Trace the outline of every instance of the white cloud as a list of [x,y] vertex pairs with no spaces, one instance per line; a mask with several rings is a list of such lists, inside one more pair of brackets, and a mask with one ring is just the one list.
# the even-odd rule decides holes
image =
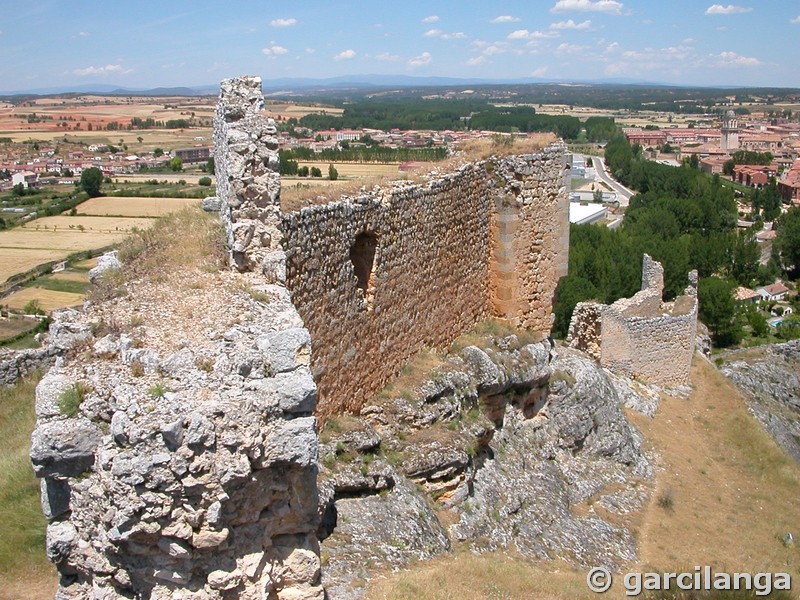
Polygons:
[[352,49],[348,49],[341,52],[334,57],[334,60],[340,61],[341,60],[348,60],[356,57],[357,53]]
[[724,6],[720,4],[714,4],[706,9],[705,14],[708,15],[723,15],[745,13],[750,12],[754,9],[750,8],[732,5],[728,5]]
[[591,28],[591,20],[587,20],[580,23],[577,23],[571,19],[554,23],[553,22],[550,26],[551,29],[562,30],[587,30]]
[[567,43],[562,43],[556,48],[556,52],[562,54],[572,54],[576,53],[581,52],[587,49],[587,46],[569,44]]
[[551,8],[551,12],[556,12],[572,10],[590,12],[604,12],[614,14],[621,14],[624,4],[615,0],[558,0],[555,5]]
[[508,15],[500,15],[491,20],[490,23],[494,24],[511,23],[520,21],[520,18]]
[[432,57],[430,53],[425,51],[419,55],[408,61],[409,66],[414,67],[424,66],[432,62]]
[[308,54],[314,54],[316,51],[316,49],[308,47],[304,51]]
[[431,15],[422,19],[421,22],[425,24],[430,24],[438,22],[440,19],[439,17],[435,15]]
[[483,49],[483,54],[489,56],[501,54],[507,52],[507,48],[506,44],[500,43],[496,43],[488,46]]
[[548,67],[547,66],[543,66],[538,68],[531,72],[531,76],[536,77],[540,77],[544,76],[547,72],[548,71]]
[[284,19],[280,17],[279,19],[275,19],[270,22],[271,27],[278,27],[280,28],[293,26],[297,24],[297,19],[293,18]]
[[[800,15],[796,17],[791,19],[790,22],[794,24],[800,24]],[[2,32],[3,31],[0,31],[0,35]]]
[[604,53],[607,54],[612,53],[616,51],[620,48],[620,44],[616,42],[612,42],[605,48]]
[[126,69],[119,64],[109,64],[109,65],[98,67],[91,66],[81,69],[77,69],[73,70],[73,73],[78,76],[106,75],[113,74],[127,74],[132,72],[132,69]]
[[485,56],[481,55],[481,56],[474,57],[468,60],[466,63],[469,66],[479,66],[487,63],[488,61]]
[[444,32],[439,29],[430,29],[424,33],[424,36],[429,38],[438,37],[444,40],[466,39],[468,36],[463,32],[451,32],[453,33]]
[[78,37],[88,37],[90,34],[88,32],[82,31],[78,33]]
[[763,63],[757,58],[743,56],[731,51],[725,51],[717,55],[712,55],[716,60],[718,65],[722,67],[741,67],[758,66]]
[[558,33],[554,31],[547,32],[539,31],[529,31],[525,28],[520,30],[516,30],[508,35],[506,39],[513,40],[531,40],[551,38],[558,37]]
[[267,56],[273,57],[283,55],[288,53],[288,49],[273,42],[271,42],[271,45],[262,49],[262,53]]
[[375,58],[380,61],[391,62],[395,62],[401,60],[401,57],[398,55],[394,55],[389,53],[383,52],[385,53],[378,54]]

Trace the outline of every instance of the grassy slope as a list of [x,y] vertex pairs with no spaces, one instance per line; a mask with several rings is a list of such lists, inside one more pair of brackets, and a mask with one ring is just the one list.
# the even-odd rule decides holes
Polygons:
[[34,409],[34,388],[38,377],[32,377],[12,388],[0,387],[0,600],[52,598],[55,592],[56,582],[55,570],[48,563],[44,555],[44,536],[46,521],[41,512],[39,501],[39,484],[33,473],[28,455],[31,434],[35,420]]
[[[789,572],[794,580],[800,579],[800,549],[796,546],[784,547],[778,536],[790,530],[797,538],[800,519],[800,466],[786,457],[749,414],[738,392],[715,368],[701,359],[695,359],[692,374],[694,393],[687,399],[665,397],[655,419],[630,415],[660,457],[652,499],[635,521],[640,561],[631,570],[657,571],[692,571],[695,565],[708,565],[720,570]],[[605,597],[589,593],[585,586],[586,571],[565,567],[563,563],[531,563],[503,554],[476,556],[462,550],[453,555],[376,578],[368,590],[367,600],[432,600],[501,598],[506,599],[625,598],[622,586],[616,584]],[[669,496],[672,508],[663,508],[669,503],[659,499]]]

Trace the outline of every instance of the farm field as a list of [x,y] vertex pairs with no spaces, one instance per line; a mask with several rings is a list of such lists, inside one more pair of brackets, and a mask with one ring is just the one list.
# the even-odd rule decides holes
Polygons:
[[66,255],[62,249],[46,248],[4,247],[2,235],[8,232],[2,232],[0,235],[0,284],[13,275],[25,272],[41,264],[56,260]]
[[[64,215],[42,218],[22,226],[0,232],[0,283],[13,275],[27,271],[41,264],[66,258],[71,253],[105,247],[120,241],[135,227],[142,229],[149,227],[153,223],[153,218],[139,217],[65,216]],[[82,225],[85,229],[80,232],[77,225]]]
[[[345,178],[378,177],[392,175],[396,175],[399,171],[400,163],[352,163],[340,162],[334,163],[321,161],[319,162],[313,162],[299,161],[299,167],[307,166],[310,169],[315,166],[322,171],[323,177],[327,177],[329,165],[333,163],[340,177]],[[306,181],[312,178],[299,178]]]
[[[13,245],[17,244],[7,244],[3,241],[6,234],[14,234],[25,235],[31,233],[45,233],[66,234],[72,234],[72,237],[80,236],[86,233],[97,233],[124,234],[135,228],[146,228],[152,224],[152,219],[146,216],[132,217],[113,217],[80,215],[72,216],[62,215],[40,218],[8,231],[0,232],[0,246]],[[67,242],[68,246],[55,246],[60,247],[72,248],[73,244]],[[98,247],[106,244],[93,244],[88,247]],[[85,231],[79,231],[79,226],[83,227]],[[32,246],[34,247],[49,247],[45,246]],[[79,250],[88,248],[76,248]]]
[[[175,198],[116,197],[107,196],[90,199],[82,203],[77,207],[78,215],[101,216],[144,217],[158,217],[180,209],[186,206],[197,205],[201,202],[197,199]],[[68,217],[73,220],[76,217]]]
[[52,310],[52,309],[83,304],[84,294],[46,289],[38,287],[32,287],[19,290],[2,299],[2,303],[12,309],[18,310],[23,308],[27,303],[33,300],[37,301],[40,307],[45,310]]

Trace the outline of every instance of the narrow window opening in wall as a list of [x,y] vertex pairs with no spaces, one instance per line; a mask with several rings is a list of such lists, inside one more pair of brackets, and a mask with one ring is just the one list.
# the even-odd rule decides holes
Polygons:
[[353,265],[358,287],[361,291],[365,304],[366,310],[371,310],[375,291],[374,280],[374,265],[378,239],[378,235],[373,232],[362,232],[356,238],[350,250],[350,259]]

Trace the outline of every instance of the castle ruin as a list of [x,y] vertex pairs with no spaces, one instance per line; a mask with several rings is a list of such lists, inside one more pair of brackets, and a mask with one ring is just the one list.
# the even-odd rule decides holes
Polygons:
[[684,294],[671,303],[664,303],[662,299],[664,283],[663,266],[645,253],[643,259],[642,282],[641,290],[632,297],[620,299],[610,305],[593,302],[581,302],[576,305],[571,319],[567,341],[570,346],[585,352],[610,370],[631,377],[640,377],[652,383],[670,386],[688,384],[697,328],[697,271],[689,273],[689,284]]

